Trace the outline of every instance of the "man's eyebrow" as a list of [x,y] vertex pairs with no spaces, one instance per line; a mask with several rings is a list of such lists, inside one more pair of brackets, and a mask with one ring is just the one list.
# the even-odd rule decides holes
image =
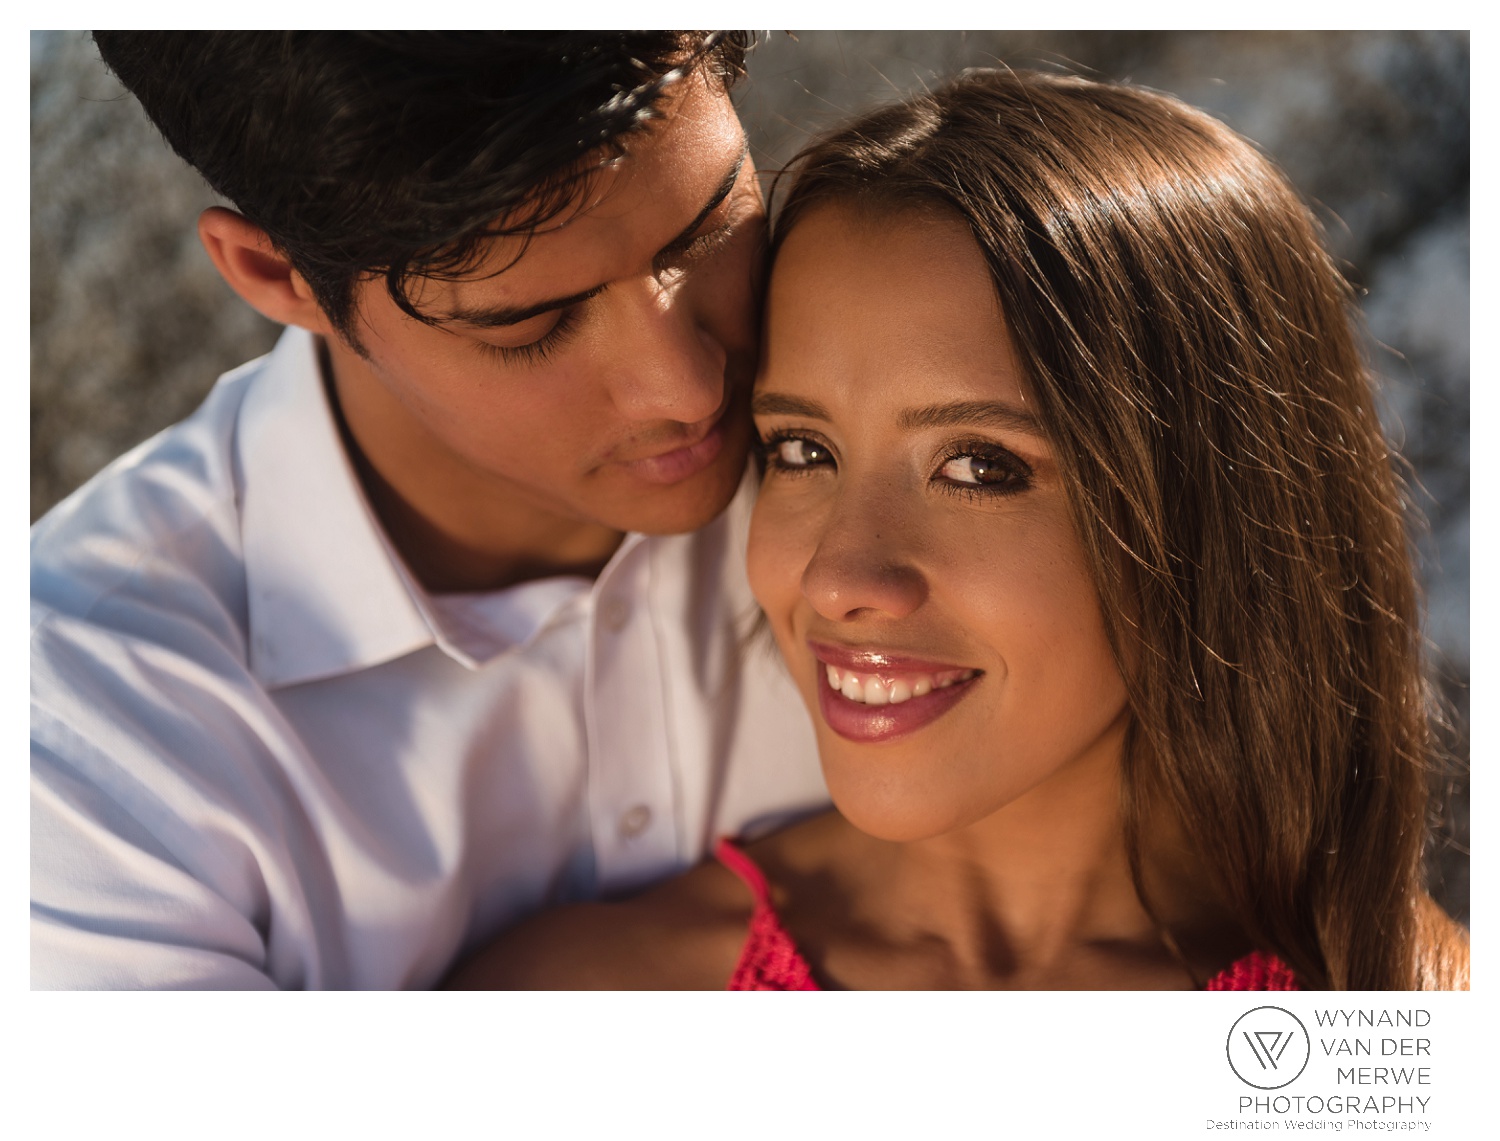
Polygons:
[[601,285],[566,297],[551,299],[527,306],[487,306],[475,308],[461,307],[451,311],[444,317],[444,323],[459,323],[478,328],[495,328],[513,326],[545,313],[582,303],[603,292],[606,286]]
[[899,415],[898,422],[902,428],[914,430],[923,428],[965,426],[997,427],[1039,436],[1045,435],[1038,417],[1028,410],[1002,401],[962,401],[946,404],[934,405],[905,410]]
[[[464,307],[452,310],[445,315],[444,322],[458,323],[477,328],[501,328],[516,325],[543,314],[586,302],[604,291],[607,285],[602,284],[572,295],[550,299],[523,306],[502,306]],[[707,203],[689,225],[657,253],[657,259],[677,253],[690,244],[696,231],[704,221],[728,196],[738,181],[748,154],[748,145],[742,148],[734,165],[714,191]]]
[[670,256],[680,252],[690,244],[696,232],[706,219],[729,195],[738,181],[748,154],[748,142],[742,148],[735,163],[718,186],[704,207],[686,228],[658,252],[657,257]]
[[752,398],[751,409],[753,414],[762,415],[784,415],[799,416],[826,421],[831,419],[827,411],[821,404],[808,399],[770,392],[755,393]]

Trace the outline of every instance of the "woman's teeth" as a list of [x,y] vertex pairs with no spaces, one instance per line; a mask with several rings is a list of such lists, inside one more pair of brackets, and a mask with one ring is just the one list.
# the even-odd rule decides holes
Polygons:
[[898,704],[969,679],[977,675],[977,671],[972,669],[950,670],[927,674],[905,674],[898,676],[862,675],[826,664],[826,676],[830,688],[838,691],[847,699],[855,702],[874,705]]

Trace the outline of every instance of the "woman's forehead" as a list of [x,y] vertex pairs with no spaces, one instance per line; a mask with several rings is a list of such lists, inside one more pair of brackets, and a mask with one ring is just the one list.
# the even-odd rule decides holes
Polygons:
[[965,223],[955,214],[901,210],[875,222],[867,210],[828,202],[804,214],[782,244],[773,270],[762,357],[761,389],[878,404],[885,410],[899,409],[907,424],[932,419],[923,409],[1002,402],[1017,408],[1017,424],[1031,402],[1022,362],[999,305],[987,264]]

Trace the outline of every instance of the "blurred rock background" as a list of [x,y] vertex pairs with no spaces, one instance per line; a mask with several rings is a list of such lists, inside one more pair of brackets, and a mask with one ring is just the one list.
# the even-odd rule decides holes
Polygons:
[[[810,135],[855,111],[921,89],[966,66],[1051,67],[1163,89],[1222,118],[1274,156],[1313,203],[1351,280],[1363,290],[1372,357],[1382,378],[1386,426],[1411,464],[1430,531],[1421,541],[1429,633],[1443,686],[1455,710],[1455,749],[1465,768],[1453,775],[1433,890],[1453,914],[1468,919],[1469,429],[1469,39],[1463,32],[797,32],[764,32],[736,97],[762,171],[783,165]],[[102,66],[86,33],[31,33],[31,419],[33,520],[115,456],[191,411],[221,372],[270,348],[278,330],[239,302],[216,275],[196,239],[194,219],[215,197],[170,151]]]

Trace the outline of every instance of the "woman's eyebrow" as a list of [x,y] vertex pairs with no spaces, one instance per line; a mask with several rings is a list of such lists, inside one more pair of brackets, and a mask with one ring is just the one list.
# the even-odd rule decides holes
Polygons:
[[924,406],[903,411],[897,420],[901,427],[912,430],[932,427],[977,426],[997,427],[1039,436],[1045,435],[1039,420],[1035,414],[1021,407],[1001,401],[962,401],[945,404]]
[[[963,401],[908,409],[898,414],[897,423],[904,431],[938,427],[971,426],[996,427],[1041,436],[1045,435],[1037,416],[1028,410],[1003,401]],[[790,415],[825,421],[832,420],[825,406],[811,399],[773,392],[759,392],[752,397],[752,413],[759,415]]]
[[753,414],[764,415],[788,415],[799,416],[826,421],[831,420],[828,412],[821,404],[809,399],[771,392],[759,392],[752,397],[751,408]]

